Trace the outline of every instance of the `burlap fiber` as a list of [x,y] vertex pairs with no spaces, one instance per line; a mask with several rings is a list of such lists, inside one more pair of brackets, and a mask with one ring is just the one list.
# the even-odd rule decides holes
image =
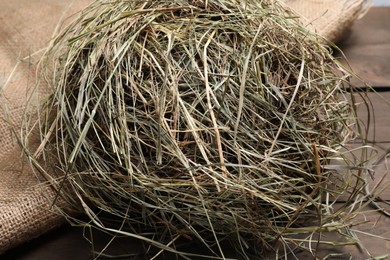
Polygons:
[[[50,200],[55,195],[52,190],[39,184],[28,163],[23,160],[22,154],[10,129],[10,122],[17,130],[20,124],[29,90],[35,83],[35,65],[40,55],[35,53],[46,46],[60,20],[79,10],[92,0],[80,0],[76,1],[64,0],[15,0],[11,1],[0,1],[0,110],[3,111],[0,116],[0,254],[7,250],[42,234],[64,222],[63,218],[50,209]],[[356,18],[362,7],[362,0],[351,0],[347,1],[339,0],[283,0],[290,6],[302,15],[302,22],[331,40],[337,39],[345,28]]]
[[353,21],[363,15],[370,5],[371,1],[367,0],[282,0],[292,9],[298,14],[303,25],[309,29],[321,35],[331,41],[336,42],[342,38],[346,30],[352,25]]
[[69,15],[82,8],[88,1],[52,0],[14,0],[14,1],[0,1],[0,107],[2,111],[0,118],[0,254],[13,247],[40,235],[64,222],[63,218],[50,209],[50,198],[54,197],[54,192],[48,187],[38,185],[37,180],[28,163],[24,161],[21,151],[16,143],[16,138],[11,134],[9,122],[18,130],[23,113],[29,89],[35,84],[35,65],[40,53],[34,54],[46,46],[61,18]]

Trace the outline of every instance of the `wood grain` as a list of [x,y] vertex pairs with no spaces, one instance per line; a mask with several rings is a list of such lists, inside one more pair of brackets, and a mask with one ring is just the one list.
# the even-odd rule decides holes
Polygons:
[[[390,87],[390,8],[382,7],[374,7],[361,19],[356,21],[349,32],[345,36],[343,41],[338,44],[341,49],[347,58],[354,72],[367,82],[373,86]],[[353,82],[358,86],[363,86],[362,82],[354,78]]]

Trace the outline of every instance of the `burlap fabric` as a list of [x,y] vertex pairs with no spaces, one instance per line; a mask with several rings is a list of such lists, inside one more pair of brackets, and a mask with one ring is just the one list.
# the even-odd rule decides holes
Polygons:
[[281,0],[283,1],[300,16],[301,22],[309,29],[321,35],[331,41],[336,42],[341,39],[345,32],[357,18],[363,15],[370,5],[371,0]]
[[0,118],[0,254],[10,248],[33,238],[63,223],[63,218],[50,209],[50,200],[55,195],[51,189],[38,184],[29,164],[23,160],[22,154],[11,132],[9,123],[18,130],[21,121],[29,89],[35,85],[35,64],[39,57],[39,50],[46,46],[61,18],[69,15],[82,8],[87,1],[53,0],[15,0],[11,1],[0,1],[0,86],[1,90],[0,99],[0,107],[3,112]]
[[[10,125],[15,129],[19,128],[29,90],[35,83],[35,64],[39,57],[39,50],[46,46],[62,17],[66,17],[85,6],[90,0],[14,0],[12,1],[0,1],[0,107],[2,111],[0,118],[0,253],[42,234],[64,222],[64,219],[51,208],[51,201],[55,193],[49,188],[39,184],[28,163],[23,160],[22,153],[11,130]],[[290,6],[303,16],[302,22],[330,39],[336,39],[358,14],[362,4],[362,0],[350,0],[346,1],[338,0],[283,0]],[[60,204],[59,208],[65,206]]]

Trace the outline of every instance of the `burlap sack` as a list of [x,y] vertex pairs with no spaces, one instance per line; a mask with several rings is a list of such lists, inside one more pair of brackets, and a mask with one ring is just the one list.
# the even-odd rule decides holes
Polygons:
[[[35,84],[35,64],[39,57],[39,50],[47,45],[55,28],[59,23],[62,17],[66,17],[85,6],[90,0],[13,0],[13,1],[0,1],[0,107],[3,112],[0,119],[0,253],[42,234],[64,222],[63,218],[52,210],[51,203],[54,193],[50,188],[39,185],[28,163],[23,160],[22,154],[10,129],[10,124],[17,130],[20,124],[29,90]],[[302,21],[312,29],[317,31],[330,39],[336,39],[357,15],[361,7],[362,0],[351,0],[347,1],[337,0],[304,0],[283,0],[303,16]],[[60,204],[59,208],[65,206]]]
[[283,0],[286,4],[286,5],[300,15],[301,22],[309,29],[321,35],[331,41],[336,42],[342,38],[345,32],[357,18],[361,17],[368,9],[370,5],[371,0]]
[[35,64],[39,57],[39,51],[47,45],[55,29],[62,17],[67,17],[84,6],[89,1],[51,0],[13,0],[13,1],[0,1],[0,108],[3,112],[0,118],[0,254],[8,249],[33,238],[63,223],[63,218],[50,210],[50,200],[54,195],[53,191],[48,187],[39,186],[29,164],[22,159],[23,157],[14,137],[11,132],[9,122],[17,130],[21,121],[28,91],[35,83]]

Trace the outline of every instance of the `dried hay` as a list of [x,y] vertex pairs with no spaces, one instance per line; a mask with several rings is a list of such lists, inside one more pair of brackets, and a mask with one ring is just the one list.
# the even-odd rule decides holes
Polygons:
[[[26,120],[26,136],[36,128],[40,130],[41,145],[28,156],[40,173],[64,197],[89,216],[87,226],[92,225],[111,233],[137,238],[163,250],[174,252],[184,257],[193,257],[195,252],[183,252],[175,247],[180,239],[198,239],[210,250],[197,254],[218,258],[226,257],[220,241],[227,241],[247,259],[250,254],[261,255],[263,249],[284,247],[286,254],[298,248],[314,252],[312,234],[339,230],[348,235],[348,213],[333,210],[332,204],[324,198],[336,197],[349,187],[351,183],[335,183],[334,179],[351,180],[353,171],[345,171],[341,177],[336,169],[325,170],[330,158],[346,159],[340,148],[354,133],[355,114],[348,96],[348,76],[319,39],[300,26],[294,17],[276,2],[260,1],[218,0],[200,1],[177,0],[173,1],[95,1],[56,39],[43,60],[41,68],[46,70],[47,81],[53,92],[40,108],[38,125]],[[116,227],[101,220],[102,213],[120,221]],[[359,181],[351,195],[351,201],[361,188]]]

